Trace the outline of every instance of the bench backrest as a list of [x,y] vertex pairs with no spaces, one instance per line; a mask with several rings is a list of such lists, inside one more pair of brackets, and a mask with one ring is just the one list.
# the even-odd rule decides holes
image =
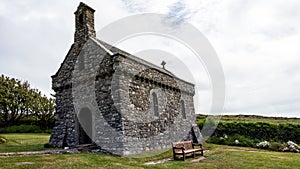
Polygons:
[[188,140],[190,141],[175,142],[172,143],[172,146],[178,148],[184,147],[185,149],[186,150],[193,149],[193,147],[192,142],[193,144],[192,140]]

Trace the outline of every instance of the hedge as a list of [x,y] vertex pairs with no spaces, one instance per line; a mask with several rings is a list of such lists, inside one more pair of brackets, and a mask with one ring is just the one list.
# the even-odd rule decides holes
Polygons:
[[[294,123],[278,123],[280,124],[261,122],[236,122],[220,121],[217,127],[212,136],[216,136],[221,137],[225,134],[230,136],[236,135],[240,135],[244,136],[248,138],[262,140],[268,140],[278,142],[282,142],[293,141],[297,143],[300,143],[300,124]],[[199,128],[201,129],[204,125],[204,121],[198,123]]]
[[33,125],[22,125],[18,126],[14,125],[15,126],[12,126],[4,128],[3,133],[41,133],[42,131],[39,126]]

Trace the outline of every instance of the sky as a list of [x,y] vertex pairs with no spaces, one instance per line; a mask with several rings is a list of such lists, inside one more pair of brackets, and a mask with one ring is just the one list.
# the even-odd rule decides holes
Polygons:
[[[127,16],[146,13],[157,13],[178,18],[176,25],[186,21],[196,27],[210,42],[217,54],[222,66],[226,84],[225,89],[226,97],[222,114],[249,114],[269,116],[300,117],[300,46],[300,1],[294,0],[211,0],[170,0],[166,1],[158,0],[145,1],[141,0],[105,0],[89,1],[84,2],[96,10],[95,17],[96,30],[99,30],[107,25]],[[55,74],[73,42],[75,28],[74,13],[80,1],[74,0],[70,1],[50,0],[25,0],[21,1],[13,0],[0,0],[0,73],[23,80],[28,80],[32,87],[37,88],[47,95],[54,93],[51,89],[51,75]],[[168,39],[148,35],[141,37],[136,37],[118,45],[122,49],[131,53],[136,53],[142,57],[150,53],[140,51],[149,48],[153,43],[141,43],[146,41],[155,43],[162,50],[166,50],[174,55],[179,54],[189,56],[187,49]],[[197,92],[197,112],[209,113],[212,97],[212,89],[209,75],[205,69],[205,65],[201,65],[198,72],[191,72],[200,82],[196,84]],[[167,63],[167,68],[183,79],[187,78],[174,65],[178,64],[178,57],[172,65],[172,58]],[[158,59],[153,59],[154,64],[159,64]],[[146,58],[151,61],[151,57]]]

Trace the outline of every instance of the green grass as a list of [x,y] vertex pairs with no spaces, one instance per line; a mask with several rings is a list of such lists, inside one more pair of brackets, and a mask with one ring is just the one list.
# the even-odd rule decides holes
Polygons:
[[[225,115],[221,116],[221,121],[234,122],[257,122],[274,123],[295,123],[299,124],[300,122],[300,118],[295,118],[277,117],[268,117],[252,115]],[[197,116],[197,121],[201,121],[206,119],[207,115],[203,115],[199,114]]]
[[0,134],[0,136],[2,136],[6,138],[7,140],[7,142],[3,144],[0,144],[0,153],[5,152],[11,152],[30,151],[34,151],[45,150],[44,145],[46,143],[49,141],[50,135],[48,134],[42,134],[24,133],[13,133],[9,134]]
[[[205,153],[206,159],[202,161],[194,163],[191,163],[192,158],[189,158],[185,161],[174,161],[172,160],[165,163],[153,165],[145,165],[144,163],[148,161],[155,161],[161,159],[172,157],[172,150],[164,151],[163,153],[153,156],[147,156],[154,152],[145,153],[139,156],[144,158],[138,158],[135,156],[124,157],[112,156],[100,153],[96,154],[83,153],[79,154],[44,155],[13,156],[9,157],[0,157],[0,168],[43,168],[47,169],[66,168],[112,168],[121,169],[126,168],[130,169],[137,168],[172,168],[176,169],[183,168],[195,168],[213,169],[218,168],[227,169],[231,168],[235,169],[254,168],[270,169],[281,168],[299,168],[300,154],[292,153],[272,152],[264,150],[260,150],[251,148],[227,146],[210,144],[204,144],[204,148],[210,150]],[[8,139],[8,143],[0,144],[0,152],[7,152],[40,150],[45,149],[41,146],[45,143],[49,141],[49,134],[0,134]]]
[[[210,151],[206,153],[207,159],[195,163],[191,163],[191,158],[185,161],[170,161],[165,163],[153,165],[144,165],[145,159],[125,157],[119,157],[102,154],[90,154],[86,153],[80,154],[46,155],[23,156],[5,157],[0,157],[1,168],[74,168],[114,168],[118,169],[129,168],[176,168],[229,168],[299,168],[300,154],[272,152],[248,148],[239,147],[223,146],[208,144],[204,146],[210,150]],[[172,157],[172,152],[168,151],[165,155],[168,157]],[[148,158],[151,162],[154,159]]]

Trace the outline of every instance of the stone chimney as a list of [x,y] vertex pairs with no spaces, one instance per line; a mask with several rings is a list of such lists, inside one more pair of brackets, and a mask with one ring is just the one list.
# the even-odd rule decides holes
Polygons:
[[77,44],[82,44],[86,42],[89,36],[90,37],[96,37],[96,34],[94,26],[94,12],[96,11],[87,5],[81,2],[78,7],[75,13],[75,25],[76,29],[75,31],[74,42]]

